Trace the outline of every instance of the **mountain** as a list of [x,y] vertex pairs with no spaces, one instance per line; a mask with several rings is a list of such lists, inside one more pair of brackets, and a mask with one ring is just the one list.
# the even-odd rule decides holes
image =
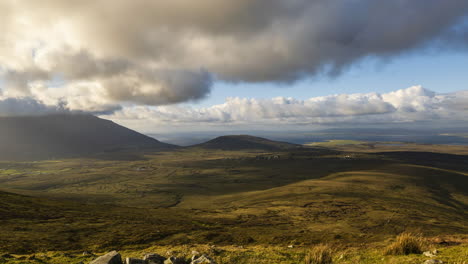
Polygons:
[[194,145],[192,147],[208,149],[233,150],[241,150],[254,149],[270,151],[289,150],[301,148],[300,145],[293,144],[285,142],[273,141],[268,139],[246,135],[231,135],[227,136],[221,136],[201,144]]
[[77,114],[63,114],[59,115],[28,116],[12,117],[0,117],[0,160],[37,160],[68,157],[73,157],[105,152],[110,152],[118,150],[147,149],[169,149],[175,147],[139,133],[114,123],[114,122],[96,117],[91,115]]

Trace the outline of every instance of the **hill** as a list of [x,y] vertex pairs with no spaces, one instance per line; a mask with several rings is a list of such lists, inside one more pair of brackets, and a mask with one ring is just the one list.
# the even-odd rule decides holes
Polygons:
[[201,144],[194,145],[193,147],[207,149],[232,150],[261,150],[272,151],[289,150],[301,148],[301,146],[294,144],[285,142],[273,141],[268,139],[246,135],[230,135],[228,136],[221,136]]
[[74,157],[110,151],[135,149],[169,149],[175,146],[163,143],[144,135],[109,121],[90,115],[78,115],[64,114],[62,115],[28,116],[14,117],[0,117],[0,124],[0,160],[38,160],[69,157]]

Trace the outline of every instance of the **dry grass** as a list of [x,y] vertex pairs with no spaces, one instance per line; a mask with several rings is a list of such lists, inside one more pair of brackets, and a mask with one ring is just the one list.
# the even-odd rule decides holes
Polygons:
[[396,241],[387,247],[384,252],[385,255],[402,255],[417,254],[421,254],[423,250],[421,249],[424,247],[425,243],[424,239],[419,235],[414,234],[405,232],[397,236]]
[[332,250],[330,246],[322,244],[321,244],[312,248],[306,253],[305,260],[304,264],[329,264],[333,263],[332,258]]

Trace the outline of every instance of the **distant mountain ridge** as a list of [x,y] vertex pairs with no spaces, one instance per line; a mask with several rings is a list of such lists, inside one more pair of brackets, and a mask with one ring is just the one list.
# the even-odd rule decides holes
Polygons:
[[258,137],[246,135],[230,135],[228,136],[221,136],[206,142],[192,146],[190,147],[209,149],[232,150],[243,150],[254,149],[270,151],[290,150],[300,148],[303,146],[290,143],[270,140],[265,138]]
[[82,114],[59,114],[57,115],[29,116],[11,117],[0,117],[0,160],[38,160],[67,157],[72,157],[104,152],[129,149],[170,149],[176,146],[160,142],[160,141],[119,125],[111,121],[99,118],[95,116]]

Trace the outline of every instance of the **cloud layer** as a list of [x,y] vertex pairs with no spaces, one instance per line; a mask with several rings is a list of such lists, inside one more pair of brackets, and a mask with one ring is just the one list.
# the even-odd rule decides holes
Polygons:
[[[47,105],[61,104],[68,109],[95,112],[113,111],[124,105],[162,105],[201,99],[208,95],[214,80],[253,82],[287,82],[318,74],[338,74],[353,63],[369,56],[387,58],[437,42],[437,47],[450,48],[467,46],[466,28],[458,26],[468,13],[468,2],[464,0],[394,0],[390,1],[358,0],[347,1],[337,0],[204,0],[192,1],[178,0],[164,1],[90,0],[74,1],[52,0],[35,1],[19,0],[0,1],[0,78],[4,96],[12,98],[31,97]],[[378,111],[392,111],[389,105],[375,105],[371,101],[369,107]],[[353,111],[355,105],[346,105],[344,112]],[[326,115],[339,115],[344,113],[332,111]],[[337,98],[335,104],[343,98]]]
[[68,113],[69,111],[59,106],[48,106],[33,99],[27,98],[19,98],[21,99],[13,98],[0,98],[0,116],[20,116],[29,115],[27,116],[36,115],[53,114],[64,113]]
[[206,108],[197,108],[174,106],[163,106],[155,107],[139,106],[126,108],[104,117],[145,132],[154,132],[158,130],[168,130],[181,128],[193,130],[212,130],[220,127],[227,130],[234,127],[244,129],[259,127],[270,129],[281,128],[307,128],[315,125],[342,124],[353,125],[366,124],[413,123],[423,121],[431,121],[436,125],[439,121],[455,124],[468,121],[468,90],[449,94],[438,94],[418,86],[414,86],[409,88],[383,94],[374,93],[362,94],[343,94],[312,98],[305,100],[281,97],[263,100],[242,98],[228,98],[224,104],[216,105]]

